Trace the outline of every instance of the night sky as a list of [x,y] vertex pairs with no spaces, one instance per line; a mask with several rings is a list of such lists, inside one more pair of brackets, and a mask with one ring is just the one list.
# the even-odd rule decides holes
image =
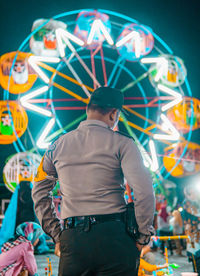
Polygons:
[[[188,1],[184,0],[136,0],[129,1],[125,0],[116,1],[112,0],[93,1],[89,0],[82,1],[52,0],[47,1],[39,0],[31,1],[17,0],[7,1],[5,0],[0,2],[1,17],[0,15],[1,29],[1,34],[0,55],[9,52],[17,50],[20,45],[30,32],[33,21],[39,18],[49,18],[60,13],[78,9],[98,8],[116,11],[122,13],[135,19],[141,23],[148,26],[168,44],[175,54],[183,59],[188,73],[188,78],[192,91],[193,97],[200,98],[200,81],[199,72],[200,52],[199,48],[200,42],[199,36],[200,32],[199,13],[200,15],[200,1],[196,0],[192,0]],[[1,155],[0,160],[0,169],[1,169],[7,157],[15,152],[13,145],[1,145],[0,148]],[[200,137],[200,131],[194,131],[192,140],[197,142]],[[3,99],[2,93],[4,89],[0,88],[0,100]],[[0,172],[0,183],[2,183],[2,172]],[[1,189],[0,192],[5,194],[5,189]],[[10,196],[8,191],[5,196]]]

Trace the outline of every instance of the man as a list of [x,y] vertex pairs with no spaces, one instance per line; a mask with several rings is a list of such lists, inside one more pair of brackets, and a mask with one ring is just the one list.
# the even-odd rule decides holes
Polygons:
[[[117,124],[124,100],[123,94],[119,90],[108,87],[100,87],[93,92],[87,107],[87,120],[80,123],[78,128],[59,138],[46,152],[40,165],[33,190],[33,198],[37,215],[45,232],[54,238],[56,245],[56,252],[59,256],[59,246],[61,251],[59,269],[59,275],[105,275],[132,276],[137,275],[140,251],[143,245],[149,242],[150,230],[153,221],[154,207],[154,197],[151,178],[148,172],[144,167],[140,153],[132,138],[112,130]],[[135,200],[135,212],[140,234],[137,242],[125,232],[124,213],[126,209],[126,204],[124,198],[124,176],[133,189]],[[64,230],[63,232],[52,203],[51,191],[58,177],[62,196],[61,217],[64,221]]]

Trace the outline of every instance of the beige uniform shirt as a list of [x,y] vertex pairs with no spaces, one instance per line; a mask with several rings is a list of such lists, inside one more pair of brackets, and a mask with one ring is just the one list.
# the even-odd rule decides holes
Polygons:
[[126,205],[124,198],[124,177],[134,192],[136,217],[140,233],[149,235],[149,227],[152,225],[154,212],[154,195],[152,185],[152,181],[148,170],[144,167],[141,155],[132,138],[123,135],[110,129],[104,122],[96,120],[87,120],[80,123],[77,129],[66,134],[61,137],[50,146],[46,152],[38,170],[33,189],[32,194],[35,205],[36,214],[44,230],[57,241],[61,228],[59,220],[56,216],[52,200],[51,191],[55,185],[55,182],[58,177],[62,196],[61,213],[61,218],[64,219],[68,217],[101,214],[107,214],[124,212]]

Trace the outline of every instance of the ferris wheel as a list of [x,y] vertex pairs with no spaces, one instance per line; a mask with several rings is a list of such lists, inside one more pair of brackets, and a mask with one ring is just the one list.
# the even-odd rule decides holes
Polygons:
[[[133,137],[141,152],[146,166],[161,180],[166,179],[171,175],[175,177],[180,177],[194,173],[200,170],[200,145],[191,142],[192,131],[200,127],[200,101],[193,98],[187,78],[187,72],[183,60],[172,52],[169,46],[149,27],[125,15],[113,11],[112,10],[79,10],[63,13],[55,16],[51,19],[38,19],[33,24],[31,33],[22,43],[17,51],[2,55],[0,61],[0,83],[4,90],[4,99],[0,103],[0,144],[14,143],[17,152],[28,152],[40,155],[58,136],[75,128],[82,120],[86,119],[86,106],[93,91],[100,86],[110,86],[120,89],[124,94],[125,99],[124,108],[129,115],[121,114],[118,128]],[[28,141],[24,139],[24,132],[28,133]]]

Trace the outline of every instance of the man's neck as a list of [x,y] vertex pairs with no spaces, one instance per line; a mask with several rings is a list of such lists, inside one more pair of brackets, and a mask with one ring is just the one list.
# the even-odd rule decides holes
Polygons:
[[87,120],[97,120],[101,121],[105,123],[110,127],[108,121],[106,117],[102,115],[102,116],[99,114],[94,114],[96,113],[92,114],[87,114]]

